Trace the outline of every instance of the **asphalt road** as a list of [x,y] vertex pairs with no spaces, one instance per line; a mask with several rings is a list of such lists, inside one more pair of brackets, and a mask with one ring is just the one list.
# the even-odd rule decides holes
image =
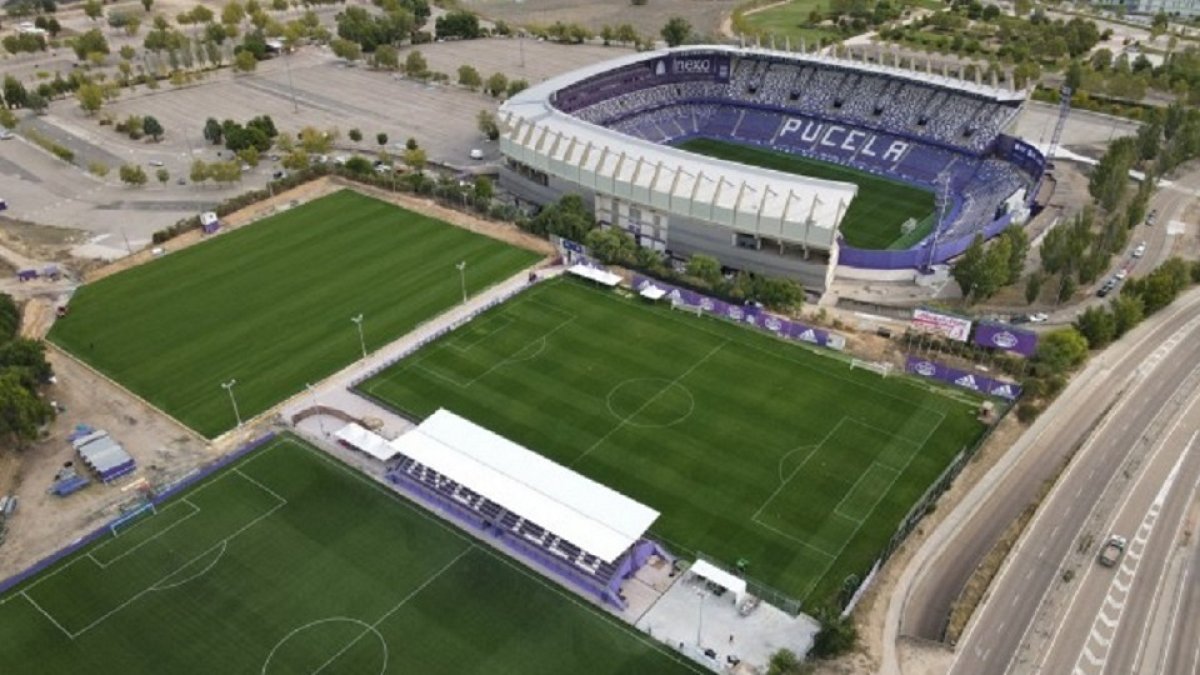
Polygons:
[[[1151,573],[1156,565],[1148,561],[1162,557],[1160,537],[1147,539],[1156,533],[1174,529],[1173,517],[1184,508],[1178,494],[1190,490],[1200,472],[1200,451],[1188,455],[1175,480],[1184,486],[1158,507],[1152,531],[1139,530],[1139,523],[1148,513],[1147,494],[1152,501],[1200,420],[1193,404],[1200,392],[1200,293],[1191,292],[1133,339],[1100,357],[1109,359],[1107,365],[1025,451],[1029,461],[1020,463],[992,493],[992,503],[979,510],[965,529],[978,542],[976,530],[1001,528],[1012,520],[1001,516],[1000,510],[1020,510],[1028,500],[1013,505],[1009,488],[1036,488],[1037,478],[1054,474],[1045,467],[1082,442],[1081,448],[1040,509],[999,574],[957,650],[951,673],[978,675],[1009,672],[1036,672],[1047,641],[1053,639],[1061,607],[1071,608],[1076,588],[1082,596],[1091,585],[1104,585],[1092,561],[1110,529],[1128,532],[1133,545],[1124,565],[1139,559]],[[958,572],[958,540],[943,553],[921,581],[926,588],[943,585],[945,573]],[[1074,660],[1065,670],[1057,660],[1045,673],[1073,673]],[[1124,594],[1115,600],[1131,607],[1142,607],[1143,600],[1126,602]],[[1095,611],[1081,621],[1089,630],[1097,620]],[[930,622],[934,617],[927,613],[915,617]],[[1109,644],[1106,654],[1116,654],[1118,649]],[[1126,626],[1140,625],[1141,620],[1129,620]],[[1131,616],[1145,610],[1124,609]],[[1120,648],[1123,660],[1131,650]],[[1119,519],[1110,522],[1114,507]],[[1076,642],[1075,657],[1082,652]]]
[[[1183,523],[1200,477],[1200,452],[1195,443],[1200,423],[1200,391],[1193,389],[1187,408],[1172,433],[1157,444],[1149,462],[1111,520],[1108,530],[1128,538],[1129,544],[1120,565],[1110,569],[1086,560],[1070,591],[1070,601],[1065,614],[1054,623],[1049,648],[1043,648],[1034,663],[1035,672],[1097,675],[1106,671],[1123,673],[1150,672],[1191,673],[1190,666],[1185,670],[1160,670],[1161,660],[1175,637],[1172,607],[1179,594],[1178,575],[1173,574],[1172,550],[1178,548]],[[1196,641],[1195,633],[1185,641],[1185,651],[1191,651]],[[1172,591],[1163,593],[1169,580]]]
[[[989,487],[989,493],[966,518],[945,546],[929,559],[915,580],[904,604],[899,630],[902,635],[941,641],[951,605],[957,599],[971,574],[1011,522],[1035,498],[1044,480],[1053,477],[1073,450],[1087,440],[1088,435],[1161,342],[1191,320],[1200,307],[1200,292],[1191,292],[1095,359],[1092,365],[1046,414],[1035,437],[1030,437],[1016,462]],[[1121,400],[1126,408],[1132,400],[1149,401],[1137,407],[1142,413],[1136,417],[1152,416],[1154,410],[1185,374],[1181,369],[1170,367],[1156,371],[1156,377],[1143,380],[1136,392],[1126,392]]]

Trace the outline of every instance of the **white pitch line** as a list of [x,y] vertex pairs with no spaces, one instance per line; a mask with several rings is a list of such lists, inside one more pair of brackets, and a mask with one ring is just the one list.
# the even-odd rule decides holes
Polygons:
[[20,595],[24,597],[33,607],[50,621],[55,626],[66,635],[69,639],[74,640],[75,636],[61,625],[55,618],[28,595],[26,591],[21,591]]

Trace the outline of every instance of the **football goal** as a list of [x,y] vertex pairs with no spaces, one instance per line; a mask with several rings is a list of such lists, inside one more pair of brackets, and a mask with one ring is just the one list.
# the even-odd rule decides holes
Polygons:
[[128,508],[123,510],[123,514],[109,524],[109,530],[114,537],[119,536],[121,532],[125,531],[135,525],[146,517],[157,515],[157,510],[153,502],[146,500]]

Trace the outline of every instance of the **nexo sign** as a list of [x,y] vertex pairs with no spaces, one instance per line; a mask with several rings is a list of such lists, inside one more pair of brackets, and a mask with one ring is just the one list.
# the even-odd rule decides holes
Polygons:
[[674,73],[706,74],[712,72],[713,66],[711,59],[698,59],[675,59],[672,67]]

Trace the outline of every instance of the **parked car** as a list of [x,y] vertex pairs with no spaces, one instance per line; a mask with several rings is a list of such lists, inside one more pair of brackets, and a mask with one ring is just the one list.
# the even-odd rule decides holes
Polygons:
[[160,160],[152,160],[147,163],[153,167],[158,167],[160,168],[164,166],[164,162]]
[[14,138],[14,134],[10,131],[6,130],[0,130],[0,140],[9,140]]
[[1127,541],[1124,537],[1117,535],[1112,535],[1099,552],[1098,559],[1099,564],[1106,567],[1113,567],[1118,564],[1124,553],[1127,545]]
[[1129,269],[1125,268],[1118,269],[1113,278],[1118,281],[1122,281],[1127,277]]
[[1097,292],[1097,296],[1102,298],[1107,296],[1116,286],[1118,282],[1114,279],[1109,279]]
[[1157,210],[1153,210],[1147,215],[1146,222],[1147,226],[1153,226],[1156,222],[1157,217],[1158,213]]
[[1139,258],[1143,256],[1146,252],[1147,246],[1146,242],[1142,241],[1136,246],[1132,252],[1132,256],[1135,258]]
[[469,153],[470,158],[475,160],[479,160],[483,159],[484,155],[482,150],[478,148],[472,148]]
[[1047,321],[1049,317],[1048,313],[1039,312],[1029,315],[1029,320],[1034,323],[1041,323]]

